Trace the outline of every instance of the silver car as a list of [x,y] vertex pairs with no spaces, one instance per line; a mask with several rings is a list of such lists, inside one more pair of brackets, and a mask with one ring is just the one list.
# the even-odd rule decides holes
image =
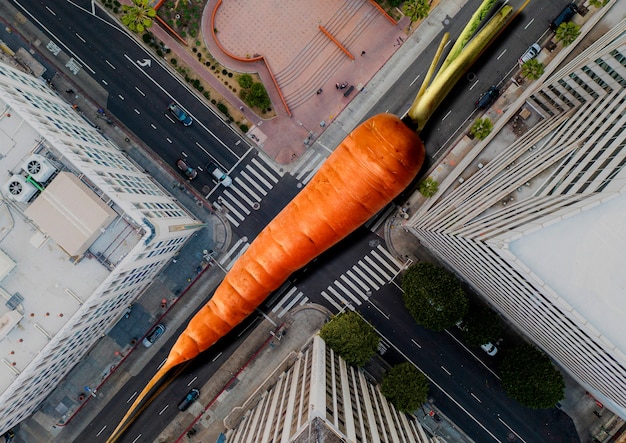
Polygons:
[[520,57],[518,61],[520,65],[521,65],[537,56],[541,50],[541,46],[535,43],[528,48],[524,54]]

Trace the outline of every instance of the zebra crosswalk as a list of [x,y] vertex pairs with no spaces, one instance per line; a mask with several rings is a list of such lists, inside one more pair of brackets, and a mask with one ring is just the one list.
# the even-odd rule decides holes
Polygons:
[[228,187],[224,187],[217,197],[212,203],[213,207],[224,212],[226,217],[235,227],[239,226],[252,211],[259,208],[260,202],[279,181],[285,171],[259,157],[254,157],[245,167],[231,175],[233,179],[232,185]]
[[[334,280],[328,287],[321,291],[320,296],[338,312],[346,309],[353,310],[369,299],[374,292],[379,290],[386,284],[392,281],[405,266],[405,264],[396,259],[389,251],[379,244],[360,259],[349,269]],[[283,317],[289,310],[296,306],[305,304],[311,301],[311,297],[315,298],[312,294],[306,295],[295,286],[288,286],[275,297],[280,297],[271,310],[272,314],[279,318]]]
[[303,185],[308,183],[327,158],[320,153],[313,149],[308,149],[297,162],[296,166],[291,170],[290,174]]

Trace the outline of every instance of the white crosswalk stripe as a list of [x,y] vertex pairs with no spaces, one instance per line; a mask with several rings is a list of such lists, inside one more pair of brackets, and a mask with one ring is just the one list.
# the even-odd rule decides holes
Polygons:
[[280,178],[284,175],[284,171],[278,167],[266,161],[261,157],[255,157],[243,168],[230,174],[233,181],[232,186],[218,188],[218,191],[211,197],[215,199],[212,203],[213,207],[225,213],[225,216],[232,225],[238,227],[253,210],[258,208],[262,200],[275,185],[279,182]]
[[305,184],[309,182],[313,176],[322,165],[326,158],[318,152],[316,152],[312,149],[308,149],[301,157],[298,161],[298,163],[294,169],[289,173],[293,176],[300,182]]
[[245,237],[244,238],[238,239],[236,243],[222,256],[219,258],[218,263],[226,270],[230,270],[235,262],[247,249],[250,245]]
[[403,263],[392,255],[386,248],[379,244],[368,253],[324,290],[320,293],[331,305],[339,310],[347,308],[353,309],[369,299],[373,293],[395,278],[404,267]]

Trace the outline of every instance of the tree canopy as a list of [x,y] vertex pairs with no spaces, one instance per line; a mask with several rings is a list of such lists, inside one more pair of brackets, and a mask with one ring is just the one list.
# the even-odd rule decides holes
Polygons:
[[425,0],[407,0],[404,4],[403,9],[403,13],[408,16],[411,22],[412,23],[418,20],[426,18],[429,14],[430,10],[430,5],[429,1]]
[[480,140],[485,139],[491,132],[493,128],[493,124],[489,118],[478,118],[474,123],[470,129],[470,134]]
[[151,27],[153,23],[152,18],[156,17],[156,12],[153,7],[149,4],[149,0],[132,0],[133,5],[122,5],[123,14],[121,16],[122,23],[128,27],[132,31],[140,33]]
[[501,365],[501,384],[507,395],[526,407],[537,409],[551,408],[564,397],[564,391],[565,387],[562,375],[546,354],[529,344],[523,344],[511,349],[506,352]]
[[556,31],[555,39],[563,44],[563,46],[567,46],[574,42],[580,34],[580,26],[575,23],[571,22],[564,22],[559,25]]
[[379,344],[380,338],[372,326],[368,323],[357,313],[349,310],[334,317],[322,327],[319,334],[322,339],[350,365],[355,366],[362,366],[370,360],[375,354]]
[[418,191],[425,197],[429,198],[436,194],[439,185],[437,181],[435,181],[432,177],[428,177],[420,183],[418,187]]
[[500,319],[496,312],[484,305],[470,306],[467,314],[464,318],[463,337],[467,343],[478,346],[490,342],[495,342],[500,338],[501,330],[501,326]]
[[[249,88],[244,88],[242,85],[242,89],[240,92],[240,96],[246,103],[252,107],[255,107],[259,109],[264,109],[268,108],[271,104],[268,94],[263,84],[258,82],[253,82]],[[245,85],[246,80],[244,80]]]
[[381,386],[381,390],[383,394],[399,411],[409,413],[413,412],[426,402],[429,388],[427,380],[424,374],[419,371],[413,364],[407,362],[395,366],[388,371],[385,375]]
[[402,279],[403,296],[405,305],[417,323],[432,330],[443,330],[453,325],[465,315],[468,305],[468,301],[459,281],[454,275],[444,269],[429,263],[420,262],[408,268]]
[[531,59],[523,64],[521,67],[521,74],[522,76],[531,80],[535,80],[541,77],[544,72],[544,65],[540,62],[535,59]]

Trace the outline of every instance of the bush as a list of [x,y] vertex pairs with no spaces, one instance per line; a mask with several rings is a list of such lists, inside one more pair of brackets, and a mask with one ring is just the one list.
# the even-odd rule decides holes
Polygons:
[[249,91],[245,96],[245,100],[248,105],[261,109],[267,108],[271,103],[268,96],[267,92],[262,83],[256,82],[251,86]]
[[438,190],[438,184],[435,180],[430,177],[428,177],[418,185],[418,191],[425,197],[429,198],[436,194]]
[[362,366],[370,360],[375,354],[379,344],[380,339],[372,326],[368,323],[357,313],[352,311],[348,311],[335,316],[321,328],[319,335],[325,341],[327,345],[342,357],[349,365],[356,366]]
[[426,402],[428,393],[428,383],[425,375],[418,370],[413,364],[407,362],[395,366],[388,371],[384,376],[381,388],[383,394],[400,412],[410,413],[419,408],[422,404]]
[[249,89],[252,85],[254,82],[252,76],[248,74],[241,74],[237,79],[239,86],[244,89]]
[[222,102],[218,102],[217,105],[218,110],[219,110],[224,114],[228,116],[229,115],[228,108]]
[[247,133],[249,129],[248,125],[244,124],[240,124],[239,127],[242,132]]

